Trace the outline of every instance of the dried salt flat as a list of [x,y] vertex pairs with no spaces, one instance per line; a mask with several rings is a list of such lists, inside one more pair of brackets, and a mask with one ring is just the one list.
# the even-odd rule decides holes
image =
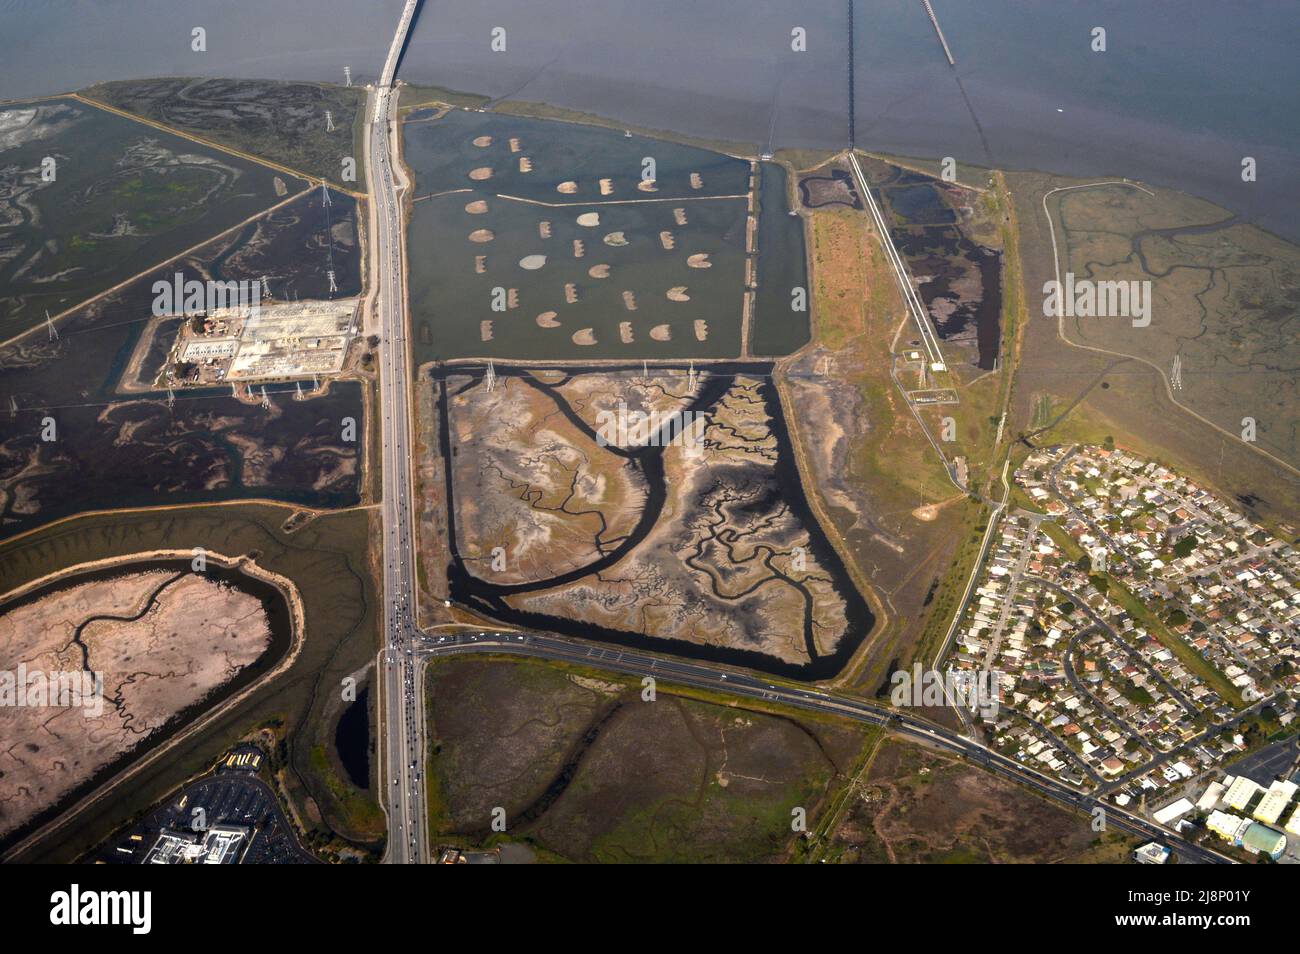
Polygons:
[[572,181],[565,181],[556,186],[557,191],[563,194],[575,194],[578,190],[578,186],[576,182]]
[[584,256],[585,252],[585,244],[583,240],[575,239],[573,242],[573,254],[575,258],[580,258]]
[[652,339],[656,341],[665,342],[671,340],[671,326],[668,324],[661,324],[655,326],[650,330],[649,334]]
[[623,231],[616,231],[606,235],[603,240],[605,244],[614,247],[621,247],[629,244]]
[[530,157],[520,157],[518,165],[520,173],[529,173],[534,170]]
[[692,188],[698,190],[703,188],[703,181],[701,175],[697,172],[692,172],[690,175],[690,183]]
[[656,182],[654,179],[649,179],[640,181],[637,186],[638,190],[649,193],[658,192]]
[[578,225],[585,227],[595,227],[600,223],[599,212],[592,211],[583,213],[577,216],[576,221]]
[[612,179],[608,178],[601,178],[599,181],[600,194],[604,196],[610,195],[614,192]]
[[488,210],[488,205],[486,201],[481,199],[472,201],[466,204],[465,211],[470,214],[485,214]]
[[477,137],[472,140],[473,145],[480,148],[485,148],[491,145],[493,141],[493,137],[489,135],[483,135]]
[[480,255],[475,256],[475,270],[477,274],[484,274],[486,271],[486,256]]
[[536,322],[541,328],[554,328],[559,327],[561,323],[557,320],[557,313],[553,311],[548,311],[537,315]]
[[565,283],[564,290],[566,303],[571,304],[575,304],[578,300],[577,286],[573,283]]
[[665,230],[659,233],[659,237],[661,244],[665,250],[672,250],[675,246],[675,239],[673,235],[670,231]]
[[631,290],[624,290],[622,293],[622,297],[625,307],[630,311],[635,311],[637,307],[635,295]]
[[696,319],[694,323],[694,329],[695,335],[698,341],[703,341],[707,340],[708,334],[708,325],[706,320],[700,319]]
[[477,229],[470,233],[468,238],[471,242],[480,243],[484,243],[492,241],[495,237],[494,231],[487,229]]
[[696,253],[688,256],[687,263],[689,267],[698,269],[711,268],[712,264],[709,260],[709,253]]
[[521,149],[521,143],[518,137],[509,137],[509,146],[512,153],[518,153]]
[[549,221],[544,220],[539,222],[539,236],[544,239],[551,237],[552,232],[551,225]]
[[526,270],[537,270],[543,267],[547,260],[546,256],[542,254],[530,254],[520,259],[519,263],[520,267]]
[[666,297],[670,300],[676,302],[685,302],[690,300],[690,296],[687,293],[687,286],[675,286],[666,291]]
[[627,321],[619,322],[619,332],[622,343],[627,344],[634,343],[634,337],[631,322]]
[[492,340],[494,336],[493,327],[493,321],[489,319],[480,321],[480,331],[481,341],[486,342]]
[[602,263],[592,266],[588,272],[589,276],[595,279],[603,279],[609,277],[610,271],[610,265]]
[[492,171],[491,167],[479,167],[469,171],[469,179],[476,181],[481,181],[489,179],[492,175]]
[[589,327],[580,330],[576,332],[571,336],[571,340],[577,345],[586,346],[595,345],[597,342],[593,329]]
[[673,213],[675,221],[678,226],[685,226],[687,223],[687,217],[685,208],[674,208]]

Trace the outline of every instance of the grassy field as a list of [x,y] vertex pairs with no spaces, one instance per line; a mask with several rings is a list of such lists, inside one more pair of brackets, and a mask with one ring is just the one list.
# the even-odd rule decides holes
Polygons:
[[456,106],[470,108],[477,108],[485,105],[491,100],[487,96],[446,89],[447,88],[402,84],[398,103],[400,111],[405,113],[417,109],[444,106]]
[[1121,834],[1092,831],[1089,818],[1065,810],[948,755],[933,752],[915,744],[888,739],[881,744],[849,798],[838,825],[818,852],[819,859],[840,863],[1041,864],[1117,863],[1126,861],[1139,841]]
[[158,800],[185,778],[203,771],[233,741],[262,725],[278,724],[288,742],[281,786],[312,840],[327,850],[357,845],[380,848],[385,828],[373,792],[353,788],[339,772],[334,758],[321,758],[320,748],[332,749],[342,678],[370,664],[378,647],[377,600],[368,551],[373,532],[370,511],[354,510],[320,515],[287,534],[281,527],[294,509],[280,505],[245,503],[83,516],[59,523],[0,545],[0,593],[46,574],[86,562],[162,548],[187,549],[200,546],[228,556],[253,555],[260,567],[294,581],[302,596],[307,634],[301,654],[289,669],[144,770],[103,803],[97,803],[60,830],[48,845],[38,845],[22,860],[66,863],[89,849],[136,812]]
[[[640,684],[621,676],[534,661],[458,657],[431,665],[427,683],[431,721],[431,819],[435,842],[466,846],[523,840],[544,860],[622,862],[777,861],[789,859],[798,839],[792,824],[797,809],[804,809],[809,829],[815,824],[830,788],[840,783],[870,734],[866,729],[842,722],[722,704],[660,684],[654,701],[643,701]],[[490,823],[494,807],[505,810],[506,832],[494,834]]]

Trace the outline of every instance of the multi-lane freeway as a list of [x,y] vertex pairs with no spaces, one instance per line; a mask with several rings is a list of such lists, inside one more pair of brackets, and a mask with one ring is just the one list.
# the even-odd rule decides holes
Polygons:
[[389,819],[387,862],[420,863],[429,860],[423,777],[424,725],[423,699],[417,679],[418,665],[413,655],[413,642],[418,635],[415,610],[414,538],[411,521],[412,482],[409,362],[405,320],[404,255],[402,198],[410,184],[396,162],[397,92],[391,84],[417,2],[408,0],[379,80],[368,97],[367,175],[369,187],[370,272],[381,341],[379,371],[382,490],[382,552],[384,607],[384,647],[379,656],[382,792]]

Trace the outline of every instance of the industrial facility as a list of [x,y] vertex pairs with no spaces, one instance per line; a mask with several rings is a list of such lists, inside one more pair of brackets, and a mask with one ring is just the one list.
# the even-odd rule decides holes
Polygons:
[[357,298],[326,301],[304,301],[244,308],[224,308],[193,316],[183,322],[164,372],[165,386],[208,386],[225,383],[281,380],[338,374],[343,368],[349,347],[356,333]]

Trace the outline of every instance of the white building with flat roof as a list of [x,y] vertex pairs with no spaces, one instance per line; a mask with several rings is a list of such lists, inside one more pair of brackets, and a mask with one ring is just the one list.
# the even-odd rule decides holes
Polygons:
[[1298,806],[1291,815],[1285,826],[1286,832],[1300,836],[1300,806]]
[[1227,787],[1221,782],[1212,782],[1201,796],[1197,803],[1197,808],[1202,811],[1210,811],[1216,808]]
[[1275,780],[1270,786],[1254,812],[1253,817],[1260,822],[1270,825],[1276,824],[1281,815],[1300,787],[1291,781]]
[[1252,780],[1244,776],[1239,776],[1230,784],[1224,797],[1226,804],[1235,810],[1244,810],[1250,802],[1263,788]]
[[1194,809],[1194,805],[1188,798],[1181,798],[1176,801],[1153,813],[1153,817],[1158,823],[1167,827]]

